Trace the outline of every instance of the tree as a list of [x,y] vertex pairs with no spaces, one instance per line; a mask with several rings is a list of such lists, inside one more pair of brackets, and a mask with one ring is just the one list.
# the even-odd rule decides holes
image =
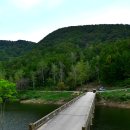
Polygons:
[[2,102],[5,102],[6,100],[10,100],[16,96],[16,84],[8,81],[6,80],[0,80],[0,97]]
[[79,61],[76,65],[77,76],[77,80],[80,84],[81,85],[86,81],[88,81],[90,77],[90,67],[89,62],[86,62],[85,64],[85,62],[81,60],[82,61]]
[[38,69],[41,71],[42,81],[44,87],[45,77],[45,73],[47,69],[47,63],[45,61],[41,60],[38,64]]
[[1,78],[0,83],[0,96],[1,110],[1,117],[0,122],[1,126],[0,126],[2,129],[3,130],[3,126],[4,116],[4,112],[5,104],[7,101],[11,101],[12,99],[16,97],[16,84],[13,83],[6,80],[2,80]]
[[58,68],[56,64],[52,63],[51,70],[53,77],[53,81],[55,85],[56,83],[56,78],[58,70]]
[[5,73],[6,73],[3,66],[1,62],[0,63],[0,79],[4,79],[5,77]]
[[14,76],[15,80],[17,84],[17,88],[22,88],[22,84],[20,83],[24,75],[24,71],[21,69],[17,70],[17,71]]
[[24,71],[21,69],[17,70],[17,72],[15,74],[15,80],[16,82],[20,80],[23,76],[24,75]]
[[71,52],[70,59],[71,59],[72,67],[76,61],[76,57],[75,53]]
[[60,82],[63,82],[64,76],[64,64],[61,62],[59,62],[59,67],[60,65],[59,72]]
[[91,79],[95,80],[96,79],[100,85],[101,80],[100,82],[100,56],[98,55],[94,57],[93,57],[90,64],[91,64]]
[[67,81],[70,86],[70,90],[71,88],[74,89],[75,89],[77,84],[77,73],[76,66],[73,66],[72,64],[71,70],[68,75]]
[[31,77],[33,90],[35,90],[36,84],[36,74],[33,70],[31,73]]
[[4,70],[0,70],[0,78],[3,79],[5,78],[5,71]]

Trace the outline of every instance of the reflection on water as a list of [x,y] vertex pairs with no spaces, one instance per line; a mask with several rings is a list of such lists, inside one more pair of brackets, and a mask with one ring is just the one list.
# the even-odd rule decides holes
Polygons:
[[108,107],[96,107],[95,116],[93,130],[130,130],[130,109],[113,108]]
[[[37,104],[38,105],[34,104],[22,104],[17,103],[13,104],[6,104],[4,115],[4,124],[3,130],[28,130],[28,124],[37,120],[46,115],[58,107],[58,105],[51,105],[53,104],[49,105]],[[0,130],[2,130],[1,123],[0,125]],[[1,113],[0,116],[0,120],[3,120],[1,117]]]
[[[6,104],[4,119],[4,126],[3,130],[28,130],[28,124],[37,120],[49,113],[58,107],[60,106],[56,105],[52,105],[28,104],[20,104],[16,103],[14,104]],[[130,130],[130,109],[108,108],[110,107],[96,107],[94,123],[93,130]],[[0,123],[0,130],[2,130],[1,125]],[[0,116],[0,120],[1,122],[1,118]],[[0,115],[1,117],[1,113]]]

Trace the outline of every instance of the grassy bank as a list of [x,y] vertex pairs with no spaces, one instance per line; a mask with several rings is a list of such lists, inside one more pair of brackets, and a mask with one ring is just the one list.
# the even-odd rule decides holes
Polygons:
[[121,89],[119,90],[112,90],[101,92],[98,93],[97,96],[98,101],[103,100],[109,101],[122,102],[130,101],[130,89]]
[[62,104],[76,97],[77,95],[78,97],[78,94],[74,92],[69,92],[65,91],[61,92],[53,91],[22,91],[18,92],[18,97],[22,103],[43,103],[47,104],[48,103],[58,104]]
[[119,89],[121,90],[111,90],[102,92],[98,92],[97,95],[97,105],[100,105],[113,107],[128,108],[130,108],[130,89],[121,89],[123,90]]

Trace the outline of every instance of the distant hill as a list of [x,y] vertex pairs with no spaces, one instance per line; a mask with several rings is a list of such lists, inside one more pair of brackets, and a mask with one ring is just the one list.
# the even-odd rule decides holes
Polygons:
[[25,54],[33,49],[36,45],[34,42],[24,41],[25,40],[12,41],[0,40],[0,61],[11,59],[17,57],[18,57]]
[[126,86],[130,85],[130,25],[118,25],[93,25],[75,26],[62,28],[55,31],[51,33],[44,38],[36,44],[28,43],[22,44],[9,44],[8,48],[8,44],[4,44],[3,51],[5,51],[1,55],[5,59],[11,57],[10,53],[13,54],[12,57],[21,56],[9,61],[4,62],[0,64],[0,76],[13,81],[17,82],[18,88],[26,88],[27,86],[34,89],[37,88],[44,89],[45,87],[49,87],[49,89],[53,89],[65,90],[63,89],[73,90],[77,87],[89,82],[97,81],[98,83],[113,84],[117,84],[121,86]]
[[95,43],[110,42],[118,40],[130,38],[130,25],[114,24],[110,24],[110,25],[105,24],[103,25],[91,25],[75,26],[67,27],[59,29],[51,33],[44,38],[38,43],[42,44],[53,45],[57,43],[63,43],[61,42],[71,43],[69,42],[79,45],[81,47],[87,46],[87,45],[91,43]]

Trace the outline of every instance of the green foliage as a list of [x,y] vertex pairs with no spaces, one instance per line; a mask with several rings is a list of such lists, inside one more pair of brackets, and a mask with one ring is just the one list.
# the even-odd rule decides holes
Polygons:
[[116,86],[120,87],[124,86],[125,88],[129,88],[130,86],[130,78],[116,82]]
[[[130,80],[130,37],[129,39],[130,33],[130,25],[88,25],[86,26],[82,26],[70,27],[59,29],[51,33],[43,39],[36,45],[34,45],[38,47],[32,49],[29,53],[24,52],[24,55],[20,54],[20,57],[10,60],[5,61],[0,63],[0,77],[4,78],[17,83],[17,88],[25,89],[46,89],[46,87],[51,88],[57,88],[57,84],[62,81],[66,87],[64,89],[74,90],[78,86],[86,83],[92,81],[97,81],[100,83],[113,84],[117,84],[121,82],[123,87],[125,84],[130,85],[129,78]],[[3,50],[7,51],[6,49]]]
[[1,97],[0,98],[0,103],[4,102],[3,101]]
[[67,89],[64,83],[65,82],[58,82],[57,87],[58,90],[66,90]]
[[41,99],[45,101],[58,101],[63,100],[64,101],[68,101],[74,98],[75,97],[77,96],[72,93],[74,92],[53,92],[53,91],[51,92],[47,91],[49,92],[45,91],[21,91],[18,93],[19,97],[20,100],[31,99]]
[[[130,49],[129,48],[130,44],[129,40],[121,40],[123,41],[118,41],[113,43],[109,43],[109,46],[107,43],[102,49],[100,55],[100,67],[99,67],[101,75],[102,80],[108,83],[113,83],[117,81],[123,80],[129,78],[130,72],[130,70],[128,66],[130,66],[130,52],[129,54]],[[124,54],[125,52],[125,56]]]
[[102,99],[110,101],[116,101],[120,102],[125,101],[130,101],[130,89],[127,89],[123,90],[111,91],[98,93],[98,95],[97,95],[99,100],[103,100]]
[[6,80],[2,80],[1,78],[0,83],[0,102],[5,102],[6,100],[10,100],[14,98],[15,96],[16,98],[16,85],[15,84],[10,82]]
[[10,41],[0,40],[0,61],[3,61],[8,60],[12,58],[18,57],[25,54],[26,53],[32,50],[35,46],[36,45],[32,42],[20,40],[16,41]]
[[81,61],[77,63],[76,66],[77,80],[77,81],[81,86],[85,81],[89,80],[90,71],[90,67],[88,62],[86,63],[82,61]]

